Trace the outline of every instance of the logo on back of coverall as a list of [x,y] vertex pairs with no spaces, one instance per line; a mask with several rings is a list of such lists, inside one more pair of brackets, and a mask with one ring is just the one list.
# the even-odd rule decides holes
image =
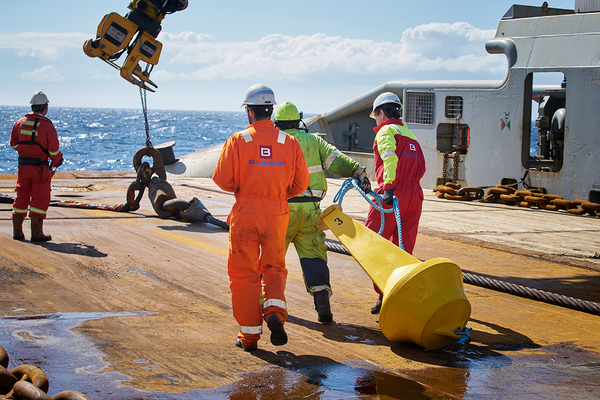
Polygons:
[[272,153],[272,146],[265,146],[261,145],[260,148],[260,158],[265,159],[271,159],[273,158]]
[[[249,160],[249,165],[276,166],[285,166],[285,163],[281,161],[269,161],[253,160]],[[259,147],[260,153],[259,158],[263,159],[273,160],[272,150],[272,146],[261,146]]]

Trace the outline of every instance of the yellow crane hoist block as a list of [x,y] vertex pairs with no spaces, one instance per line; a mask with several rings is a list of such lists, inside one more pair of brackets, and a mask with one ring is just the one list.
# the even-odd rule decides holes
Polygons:
[[[153,92],[158,86],[150,80],[150,74],[159,61],[162,45],[156,38],[162,29],[160,23],[166,15],[187,8],[188,0],[132,0],[128,7],[132,11],[124,17],[114,12],[104,16],[97,29],[96,39],[87,40],[83,45],[84,53],[90,57],[98,57],[113,67],[119,70],[122,77],[128,81],[142,88]],[[127,55],[121,67],[116,62],[123,54]],[[139,63],[145,63],[144,69]]]

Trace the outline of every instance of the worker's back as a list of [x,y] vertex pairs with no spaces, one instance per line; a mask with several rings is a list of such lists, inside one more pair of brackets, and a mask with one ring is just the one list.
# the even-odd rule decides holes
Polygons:
[[309,175],[301,148],[296,139],[275,128],[271,120],[261,120],[251,125],[244,131],[236,133],[229,138],[224,147],[214,172],[213,181],[224,190],[234,192],[237,199],[242,201],[265,200],[284,201],[303,192],[309,185]]

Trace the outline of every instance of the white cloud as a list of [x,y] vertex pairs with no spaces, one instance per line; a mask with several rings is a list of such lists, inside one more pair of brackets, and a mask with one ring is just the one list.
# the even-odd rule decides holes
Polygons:
[[172,42],[184,42],[188,43],[207,42],[213,41],[215,40],[213,36],[206,34],[197,34],[193,32],[185,31],[187,32],[182,32],[178,34],[172,34],[165,32],[160,35],[160,41],[163,41],[165,37],[167,41]]
[[17,34],[0,34],[0,49],[7,49],[15,51],[18,56],[25,57],[37,57],[48,60],[56,60],[64,50],[70,50],[74,48],[79,48],[81,49],[85,40],[90,39],[85,33],[54,33],[32,32],[25,32]]
[[91,79],[98,80],[111,80],[112,75],[111,75],[107,73],[99,73],[97,72],[91,75]]
[[494,37],[495,31],[478,29],[465,22],[450,24],[432,23],[405,30],[399,43],[354,39],[318,34],[293,37],[280,34],[272,34],[254,42],[218,43],[210,36],[187,32],[177,35],[164,34],[162,38],[164,43],[162,59],[164,70],[191,80],[239,79],[275,77],[302,80],[317,74],[344,74],[357,75],[391,73],[406,75],[420,71],[457,71],[503,73],[506,69],[506,63],[501,56],[486,54],[484,47],[486,41]]
[[177,76],[177,75],[173,73],[167,71],[161,70],[159,70],[151,73],[151,80],[158,82],[156,81],[168,82],[178,77]]
[[53,65],[47,65],[39,69],[29,72],[23,72],[21,75],[22,79],[26,80],[35,81],[61,81],[65,79],[58,73]]

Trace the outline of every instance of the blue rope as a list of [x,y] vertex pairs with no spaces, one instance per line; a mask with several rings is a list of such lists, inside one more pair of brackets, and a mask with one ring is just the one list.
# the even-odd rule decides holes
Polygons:
[[[358,179],[354,178],[349,178],[345,180],[340,189],[333,199],[334,203],[342,205],[343,198],[347,192],[353,188],[355,188],[371,206],[380,211],[381,218],[380,229],[378,233],[380,236],[384,230],[385,222],[384,213],[389,213],[394,212],[397,224],[399,241],[399,247],[404,251],[404,247],[402,237],[401,218],[399,210],[398,200],[395,195],[393,199],[393,208],[389,209],[382,208],[382,196],[372,191],[367,195],[361,190],[358,183]],[[378,203],[376,204],[367,196],[373,196]]]

